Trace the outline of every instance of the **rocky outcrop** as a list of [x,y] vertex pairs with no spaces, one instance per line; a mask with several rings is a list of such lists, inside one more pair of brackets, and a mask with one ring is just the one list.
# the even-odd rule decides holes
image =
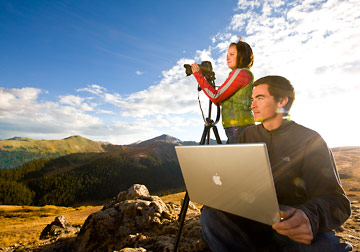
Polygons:
[[59,238],[58,237],[70,235],[78,233],[80,229],[79,227],[75,227],[69,224],[66,220],[64,216],[57,216],[54,221],[50,224],[47,225],[41,233],[40,238],[40,240],[55,238]]
[[[74,244],[74,250],[79,252],[88,251],[96,252],[97,251],[172,251],[173,249],[178,229],[177,215],[180,209],[180,205],[173,203],[169,203],[165,204],[159,197],[150,195],[148,189],[143,185],[135,184],[126,191],[120,193],[110,202],[105,205],[101,211],[91,214],[85,222],[78,235]],[[188,215],[183,227],[182,236],[178,251],[206,251],[206,247],[201,238],[201,227],[199,221],[200,210],[193,206],[188,208]]]

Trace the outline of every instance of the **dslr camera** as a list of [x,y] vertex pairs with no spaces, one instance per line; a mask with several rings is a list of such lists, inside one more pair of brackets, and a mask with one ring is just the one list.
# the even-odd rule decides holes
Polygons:
[[[208,81],[210,83],[216,79],[215,76],[215,74],[212,70],[212,65],[210,61],[204,61],[200,64],[198,64],[202,73],[204,76]],[[185,71],[187,76],[190,76],[192,73],[193,75],[192,69],[190,64],[184,64]]]

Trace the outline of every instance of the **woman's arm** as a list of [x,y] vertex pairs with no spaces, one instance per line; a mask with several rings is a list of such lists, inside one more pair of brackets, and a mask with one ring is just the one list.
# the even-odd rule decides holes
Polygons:
[[216,90],[211,86],[203,75],[200,71],[194,72],[193,70],[193,74],[197,81],[200,86],[204,92],[214,104],[221,104],[221,102],[227,99],[233,95],[236,91],[244,87],[252,82],[252,74],[248,71],[244,69],[237,68],[231,72],[229,76],[223,84]]

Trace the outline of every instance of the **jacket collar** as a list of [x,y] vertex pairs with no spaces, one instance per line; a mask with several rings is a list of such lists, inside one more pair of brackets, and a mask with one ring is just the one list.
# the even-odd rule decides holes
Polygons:
[[275,134],[281,132],[285,129],[290,125],[294,123],[293,121],[287,119],[283,119],[282,124],[277,128],[273,130],[270,130],[270,131],[264,128],[263,124],[260,125],[263,127],[261,127],[263,131],[267,132],[269,134]]

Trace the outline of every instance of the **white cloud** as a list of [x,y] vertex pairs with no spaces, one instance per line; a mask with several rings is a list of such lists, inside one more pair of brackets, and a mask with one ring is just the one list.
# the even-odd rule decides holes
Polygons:
[[143,74],[143,72],[142,72],[138,70],[137,72],[136,70],[136,75],[140,75],[139,76]]
[[83,91],[92,93],[96,95],[100,95],[104,93],[105,91],[106,93],[106,88],[104,88],[98,85],[94,84],[90,85],[87,86],[89,87],[77,89],[78,93],[79,92]]
[[124,97],[114,92],[110,93],[104,90],[106,88],[96,87],[104,92],[94,92],[92,85],[80,91],[87,91],[97,95],[105,102],[116,106],[119,110],[122,116],[127,117],[133,117],[137,118],[152,117],[158,115],[171,115],[191,113],[197,108],[197,84],[194,78],[185,76],[185,70],[183,66],[186,63],[193,62],[193,60],[185,59],[180,59],[177,64],[167,71],[162,72],[163,77],[159,84],[152,86],[145,90],[134,93]]
[[[321,1],[313,0],[301,1],[257,0],[251,1],[239,0],[233,16],[226,29],[212,36],[209,47],[197,50],[193,59],[185,58],[179,59],[174,66],[162,72],[161,81],[143,90],[125,96],[96,84],[77,89],[80,95],[68,95],[60,97],[57,102],[44,102],[38,97],[46,91],[33,88],[13,89],[0,89],[0,130],[7,136],[19,135],[24,136],[23,132],[28,132],[29,136],[61,136],[65,137],[71,134],[79,134],[114,143],[129,143],[167,133],[184,140],[200,140],[203,124],[197,100],[197,84],[193,76],[186,77],[183,64],[211,60],[216,76],[216,84],[220,86],[229,73],[226,63],[226,51],[230,42],[236,42],[241,37],[253,47],[255,61],[252,70],[256,79],[265,75],[281,75],[289,79],[296,88],[296,100],[290,115],[298,122],[316,130],[333,146],[340,145],[360,145],[359,135],[351,135],[358,130],[354,121],[357,115],[360,72],[360,5],[354,0],[345,1],[335,0]],[[203,107],[203,111],[207,113],[208,99],[201,92],[200,97]],[[218,129],[223,138],[225,137],[220,123]],[[108,116],[100,119],[99,113]],[[141,75],[141,70],[135,73]]]
[[[283,15],[273,15],[279,8],[275,9],[272,1],[265,1],[264,4],[246,5],[241,1],[238,3],[253,15],[246,15],[234,16],[230,25],[231,29],[235,32],[244,32],[244,21],[247,34],[243,39],[252,45],[255,59],[254,66],[252,70],[256,78],[271,74],[276,74],[285,76],[294,84],[297,95],[292,114],[296,120],[323,133],[332,145],[350,143],[360,143],[360,138],[349,134],[348,136],[342,135],[342,139],[332,140],[340,128],[347,128],[347,132],[357,132],[352,121],[356,106],[356,98],[359,94],[359,85],[357,81],[360,77],[359,65],[360,51],[360,32],[358,28],[360,24],[360,6],[354,1],[339,1],[331,0],[326,2],[312,1],[300,1],[293,5],[280,5]],[[255,8],[261,8],[260,12],[255,13]]]
[[91,103],[89,104],[85,102],[86,100],[87,99],[77,96],[72,95],[68,95],[66,96],[61,96],[59,102],[62,104],[67,105],[78,108],[79,109],[83,111],[92,111],[94,110],[92,106],[96,106],[96,104],[95,103]]
[[84,99],[76,96],[67,96],[61,97],[59,102],[40,101],[39,96],[41,90],[32,88],[10,89],[0,88],[0,114],[1,122],[0,129],[2,136],[6,137],[30,135],[31,136],[39,134],[52,135],[66,134],[65,136],[84,133],[89,127],[97,127],[102,124],[100,119],[85,113],[85,112],[94,110],[89,105],[83,103]]

